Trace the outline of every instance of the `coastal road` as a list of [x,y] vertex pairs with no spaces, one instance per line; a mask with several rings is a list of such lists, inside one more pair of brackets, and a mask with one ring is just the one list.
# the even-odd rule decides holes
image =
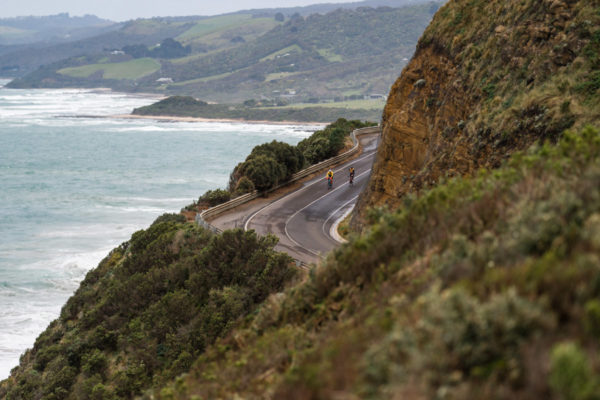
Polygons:
[[[274,201],[239,210],[227,217],[218,217],[210,223],[222,229],[236,226],[251,229],[262,235],[270,233],[275,234],[280,240],[276,248],[303,262],[310,263],[316,262],[324,255],[341,244],[331,235],[335,236],[332,228],[337,220],[354,207],[359,194],[367,183],[379,139],[379,134],[369,134],[360,138],[363,151],[357,158],[334,168],[334,184],[332,189],[328,189],[324,172],[318,176],[303,183],[300,188]],[[353,165],[356,174],[353,185],[348,184],[348,167]]]

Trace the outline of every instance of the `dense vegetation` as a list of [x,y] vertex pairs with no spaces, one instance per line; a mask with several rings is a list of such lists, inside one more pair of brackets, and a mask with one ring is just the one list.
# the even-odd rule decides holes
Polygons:
[[[305,17],[300,14],[287,15],[281,20],[283,14],[257,11],[206,18],[134,20],[120,30],[75,44],[52,47],[53,58],[48,58],[40,69],[12,82],[10,87],[110,87],[116,90],[154,92],[191,95],[212,101],[241,103],[246,100],[256,98],[285,98],[303,102],[309,99],[329,100],[355,95],[384,94],[414,50],[415,42],[441,2],[430,2],[397,8],[382,7],[376,8],[339,9],[323,15],[315,14]],[[127,57],[155,56],[162,66],[153,73],[112,80],[101,73],[80,76],[64,73],[72,68],[95,64],[106,64],[106,68],[129,60],[125,57],[114,57],[114,49],[124,49]],[[166,57],[146,48],[169,37],[191,50],[191,54],[176,58]],[[35,58],[35,54],[26,51],[0,58],[0,65],[26,64],[28,57]],[[74,51],[74,47],[86,52]]]
[[148,229],[136,232],[130,240],[112,251],[94,270],[90,271],[79,288],[62,309],[61,314],[36,341],[35,346],[21,357],[22,365],[14,371],[21,377],[16,381],[4,381],[0,388],[0,397],[4,399],[64,399],[68,398],[91,399],[131,398],[152,386],[159,386],[187,370],[198,356],[218,338],[227,334],[238,320],[251,313],[270,293],[280,291],[294,274],[289,266],[291,259],[286,255],[272,251],[277,239],[273,237],[258,238],[255,233],[232,230],[215,237],[198,226],[183,223],[183,216],[166,214],[157,219]]
[[600,132],[589,127],[579,132],[568,132],[555,146],[545,142],[515,155],[500,170],[482,171],[470,178],[455,178],[405,199],[404,206],[395,212],[373,210],[370,231],[334,252],[323,265],[313,270],[306,281],[266,300],[257,312],[232,334],[207,350],[185,377],[152,395],[161,399],[208,398],[284,399],[357,398],[373,399],[400,398],[484,398],[513,399],[545,398],[558,399],[596,399],[600,394],[600,365],[598,361],[600,311]]
[[132,115],[155,116],[164,116],[187,117],[214,119],[228,119],[258,121],[322,122],[329,122],[341,118],[353,120],[379,120],[381,115],[381,108],[359,108],[335,107],[335,103],[301,107],[279,107],[265,106],[254,101],[247,101],[243,104],[210,104],[189,96],[171,96],[153,104],[134,109]]
[[241,194],[255,190],[264,191],[275,187],[289,179],[293,174],[304,168],[337,155],[344,147],[351,132],[356,129],[374,125],[373,123],[363,122],[357,120],[349,121],[342,118],[322,129],[315,132],[309,137],[303,140],[296,146],[276,141],[255,146],[244,162],[239,163],[235,168],[230,177],[229,190],[234,193]]

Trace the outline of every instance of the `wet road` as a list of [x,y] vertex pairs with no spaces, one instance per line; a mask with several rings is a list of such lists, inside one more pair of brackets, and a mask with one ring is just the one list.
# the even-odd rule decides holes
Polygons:
[[[340,244],[332,236],[332,227],[336,221],[356,203],[359,194],[367,183],[373,162],[379,135],[364,135],[360,140],[363,146],[363,152],[358,158],[343,164],[334,169],[334,184],[332,189],[328,189],[324,173],[320,176],[304,183],[301,188],[263,207],[244,219],[244,229],[253,229],[260,234],[272,233],[279,237],[280,241],[275,249],[286,252],[295,258],[308,263],[314,262]],[[348,172],[349,166],[354,166],[356,174],[353,185],[349,185]]]

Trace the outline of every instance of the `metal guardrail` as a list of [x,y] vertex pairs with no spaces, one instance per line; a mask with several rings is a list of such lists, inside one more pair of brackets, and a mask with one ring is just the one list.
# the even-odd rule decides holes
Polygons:
[[[353,143],[353,147],[349,150],[336,156],[313,165],[292,175],[290,179],[277,186],[270,189],[262,193],[257,191],[240,196],[226,202],[207,209],[196,215],[195,222],[201,226],[215,233],[220,233],[223,231],[208,222],[206,218],[212,218],[243,204],[255,199],[262,195],[269,193],[278,189],[296,182],[320,170],[325,169],[348,159],[359,151],[359,142],[356,136],[377,133],[381,133],[381,126],[370,127],[357,129],[350,133]],[[306,268],[307,264],[296,259],[296,263]]]

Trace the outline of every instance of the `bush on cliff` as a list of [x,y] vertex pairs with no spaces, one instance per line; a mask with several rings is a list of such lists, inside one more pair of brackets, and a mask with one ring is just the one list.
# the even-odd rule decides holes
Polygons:
[[220,235],[212,235],[198,226],[181,223],[179,215],[166,215],[159,218],[147,229],[136,232],[129,241],[115,249],[94,269],[89,272],[77,291],[64,306],[59,317],[38,337],[33,348],[24,353],[21,365],[13,371],[13,376],[0,385],[0,397],[4,399],[132,398],[153,385],[159,385],[187,370],[204,349],[229,332],[238,320],[251,313],[269,293],[280,291],[293,275],[288,255],[272,251],[277,239],[271,236],[260,238],[253,232],[238,230],[227,231]]

